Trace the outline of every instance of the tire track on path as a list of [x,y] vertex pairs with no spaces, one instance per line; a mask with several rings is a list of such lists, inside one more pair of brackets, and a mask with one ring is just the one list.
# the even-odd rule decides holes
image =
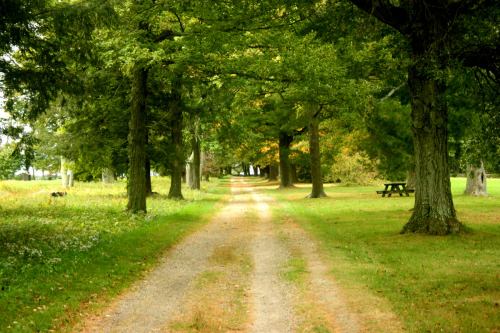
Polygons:
[[254,321],[251,327],[251,333],[272,332],[282,333],[295,331],[297,327],[297,319],[294,314],[290,299],[289,289],[279,276],[279,272],[285,263],[289,258],[289,252],[276,237],[275,232],[273,228],[269,212],[269,205],[265,203],[260,195],[253,193],[252,197],[255,203],[254,206],[258,212],[258,222],[257,231],[251,246],[255,268],[251,292],[254,298]]
[[[270,212],[270,204],[273,200],[262,194],[257,193],[244,179],[234,177],[231,181],[232,197],[225,208],[212,219],[210,223],[191,235],[169,252],[155,269],[103,315],[89,323],[84,332],[148,332],[171,331],[171,324],[185,307],[191,304],[188,296],[198,276],[211,268],[210,257],[216,248],[239,241],[243,248],[249,249],[248,256],[253,260],[253,270],[250,274],[248,283],[250,290],[246,299],[249,305],[248,318],[244,317],[242,328],[245,332],[258,333],[285,333],[298,331],[306,319],[303,313],[298,313],[297,305],[306,304],[314,314],[315,309],[329,314],[323,317],[325,327],[332,327],[334,332],[361,332],[362,328],[356,315],[348,309],[341,291],[328,275],[328,267],[319,255],[316,242],[298,225],[287,223],[273,223]],[[318,300],[312,303],[298,295],[291,284],[283,279],[285,267],[297,249],[307,262],[307,275],[308,287]],[[219,288],[234,288],[231,286],[222,286]],[[256,217],[252,216],[256,210]],[[209,310],[202,307],[203,311]]]
[[229,201],[227,206],[206,226],[188,237],[171,251],[150,274],[141,281],[104,315],[97,319],[82,331],[87,332],[148,332],[159,331],[171,318],[181,306],[192,281],[202,272],[206,269],[209,256],[216,245],[223,243],[230,238],[232,231],[231,223],[235,216],[242,213],[239,201],[239,192],[234,192],[233,198]]

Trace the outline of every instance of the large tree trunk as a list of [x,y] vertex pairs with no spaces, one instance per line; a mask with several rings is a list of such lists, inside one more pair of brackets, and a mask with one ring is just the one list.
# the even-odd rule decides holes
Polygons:
[[113,182],[116,181],[116,177],[114,172],[110,169],[109,168],[105,168],[102,172],[102,183],[104,184],[108,184]]
[[260,170],[260,173],[263,178],[269,178],[269,174],[270,168],[268,164],[267,166],[266,166]]
[[248,165],[245,163],[243,162],[241,163],[243,174],[246,178],[249,174]]
[[297,170],[297,166],[295,164],[291,164],[290,162],[289,166],[290,174],[290,182],[291,180],[292,184],[300,182],[298,181]]
[[280,173],[281,177],[280,184],[279,188],[283,188],[292,187],[293,183],[290,176],[290,164],[289,160],[290,146],[293,140],[293,136],[280,131],[279,136],[279,143]]
[[146,186],[145,182],[146,170],[146,122],[147,118],[146,111],[147,86],[148,70],[143,68],[139,63],[136,63],[133,72],[132,92],[131,115],[129,126],[129,133],[128,137],[129,147],[129,192],[127,210],[134,212],[142,212],[146,213]]
[[193,175],[193,169],[194,152],[192,151],[186,162],[186,171],[185,175],[186,181],[185,180],[186,185],[188,188],[192,188],[194,182]]
[[[74,172],[73,167],[74,166],[70,165],[70,167],[68,171],[68,187],[74,187]],[[70,163],[72,164],[74,163]]]
[[319,143],[319,111],[314,115],[313,115],[309,124],[309,147],[310,163],[312,182],[312,192],[306,198],[319,198],[327,196],[324,191],[321,170],[320,141]]
[[274,163],[269,166],[269,176],[268,180],[269,182],[278,180],[279,170],[279,165],[276,163]]
[[200,180],[201,174],[200,170],[201,166],[201,154],[200,143],[198,135],[198,123],[195,124],[195,129],[193,137],[192,145],[193,157],[193,182],[191,188],[192,189],[196,190],[200,190],[201,186],[201,178]]
[[260,166],[254,166],[255,174],[256,177],[260,177],[262,176],[262,172]]
[[183,199],[182,190],[182,186],[183,158],[182,143],[183,115],[181,107],[181,91],[180,93],[181,78],[179,77],[173,84],[171,106],[172,127],[171,134],[171,142],[174,150],[172,166],[171,185],[168,197],[170,198]]
[[488,196],[487,191],[487,178],[483,162],[482,161],[479,167],[468,164],[467,167],[467,177],[466,188],[463,194],[468,194],[472,196]]
[[460,232],[464,228],[456,216],[452,198],[449,171],[447,143],[447,107],[444,94],[446,89],[444,81],[438,78],[429,76],[429,72],[433,70],[423,57],[415,58],[416,62],[409,71],[409,84],[411,92],[412,114],[412,127],[415,156],[415,178],[416,182],[415,205],[412,216],[407,224],[403,228],[402,233],[413,232],[435,235],[443,235]]
[[409,171],[408,171],[406,183],[406,188],[411,190],[415,190],[416,188],[415,172],[415,168],[413,165],[413,168]]
[[[148,153],[147,148],[149,144],[149,138],[148,127],[145,134],[146,138],[145,142],[146,146],[145,167],[145,179],[146,195],[147,197],[152,196],[153,192],[152,190],[151,173],[151,165],[150,158]],[[148,114],[146,118],[149,118]]]
[[[205,176],[205,180],[208,181],[210,176],[209,174],[209,170],[205,170],[209,156],[208,152],[205,152],[201,151],[201,146],[200,149],[200,173],[199,171],[200,177],[200,184],[204,174]],[[201,188],[201,183],[200,186]]]
[[153,193],[152,189],[151,172],[151,165],[150,160],[148,156],[146,156],[145,165],[145,178],[146,196],[148,197],[152,195]]
[[68,188],[68,176],[67,172],[68,168],[68,161],[65,157],[61,156],[61,169],[62,187],[66,188],[67,186]]

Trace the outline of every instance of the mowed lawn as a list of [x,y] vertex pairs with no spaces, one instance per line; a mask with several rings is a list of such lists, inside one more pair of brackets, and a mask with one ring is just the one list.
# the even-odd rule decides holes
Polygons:
[[183,189],[184,201],[166,199],[170,184],[169,178],[153,178],[153,191],[160,193],[148,199],[148,214],[133,215],[125,211],[127,201],[125,181],[104,185],[97,183],[76,183],[74,188],[66,189],[67,197],[50,197],[50,191],[61,191],[61,181],[0,181],[0,332],[69,331],[91,312],[105,305],[122,290],[141,277],[157,263],[157,259],[168,249],[209,219],[225,189],[217,188],[218,180],[202,183],[202,192]]
[[[20,332],[69,330],[89,313],[109,303],[112,298],[154,266],[161,254],[204,223],[217,211],[217,203],[227,191],[227,187],[217,187],[219,182],[204,183],[201,192],[184,189],[185,201],[167,200],[169,180],[165,178],[154,178],[153,189],[161,194],[148,199],[148,215],[133,215],[125,212],[126,198],[124,181],[105,186],[97,183],[79,183],[62,198],[52,198],[42,191],[60,190],[60,181],[28,182],[0,181],[0,331]],[[382,187],[345,187],[326,184],[327,199],[303,199],[310,191],[310,184],[299,184],[296,189],[276,190],[276,184],[269,186],[266,181],[254,179],[259,189],[276,198],[274,217],[276,224],[292,218],[322,241],[324,251],[333,268],[331,274],[351,296],[351,304],[359,310],[387,307],[399,315],[409,332],[499,332],[500,268],[500,179],[488,179],[489,198],[475,198],[462,195],[466,179],[452,179],[455,206],[459,219],[472,229],[470,234],[439,237],[416,235],[400,235],[399,231],[411,215],[414,196],[383,198],[374,192]],[[368,323],[369,327],[383,332],[383,327],[376,323]]]
[[[412,332],[500,332],[500,179],[488,179],[489,198],[479,198],[462,195],[466,179],[456,178],[451,182],[458,219],[472,230],[467,234],[441,237],[412,234],[402,236],[399,232],[410,217],[415,197],[382,197],[374,192],[384,187],[344,187],[337,185],[326,185],[325,189],[329,197],[320,199],[303,199],[310,191],[310,184],[299,184],[296,189],[276,190],[276,186],[266,187],[263,181],[258,187],[278,200],[274,215],[276,223],[290,218],[299,223],[321,241],[334,269],[330,273],[347,290],[358,296],[350,300],[354,307],[371,307],[378,306],[372,300],[381,297],[388,301],[389,307],[400,316],[406,329]],[[363,297],[367,293],[376,297]]]

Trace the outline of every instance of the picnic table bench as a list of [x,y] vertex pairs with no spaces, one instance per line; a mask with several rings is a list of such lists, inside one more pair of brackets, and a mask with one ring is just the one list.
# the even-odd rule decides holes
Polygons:
[[406,188],[406,183],[402,182],[396,182],[392,183],[385,183],[385,188],[386,189],[377,191],[376,190],[377,194],[382,194],[382,198],[383,197],[387,194],[389,198],[391,195],[397,193],[401,196],[403,196],[403,192],[407,196],[409,197],[409,193],[411,193],[415,192],[415,190]]

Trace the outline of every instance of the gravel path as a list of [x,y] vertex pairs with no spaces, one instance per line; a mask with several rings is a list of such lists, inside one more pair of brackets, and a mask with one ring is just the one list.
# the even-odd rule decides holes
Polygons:
[[358,316],[349,310],[344,300],[342,292],[334,281],[328,277],[329,268],[323,261],[318,253],[318,245],[304,230],[296,226],[294,227],[289,226],[286,230],[286,233],[293,245],[299,248],[307,263],[307,269],[310,273],[310,278],[311,288],[315,294],[316,301],[325,307],[329,310],[334,319],[333,326],[336,332],[358,332],[362,330]]
[[[261,333],[276,332],[284,333],[297,331],[302,319],[296,315],[296,296],[292,295],[293,289],[280,277],[280,273],[290,257],[291,250],[289,245],[277,236],[279,232],[286,235],[307,261],[307,267],[310,274],[311,287],[322,306],[332,313],[335,323],[327,325],[339,332],[360,332],[361,327],[356,316],[350,312],[343,301],[339,289],[327,275],[328,269],[317,253],[316,244],[304,231],[296,226],[290,227],[285,224],[279,227],[272,223],[269,211],[270,198],[257,193],[240,178],[232,178],[232,198],[227,205],[208,225],[184,240],[165,257],[157,268],[100,317],[89,322],[83,332],[149,332],[164,331],[175,316],[187,301],[186,296],[193,282],[209,265],[209,257],[214,248],[244,234],[249,247],[254,269],[251,275],[249,298],[250,307],[249,322],[245,331]],[[252,221],[252,228],[245,229],[244,223],[248,223],[248,214],[257,213],[256,221]],[[277,228],[286,228],[281,231]]]
[[288,294],[290,290],[279,278],[278,273],[289,257],[289,251],[276,238],[275,231],[272,227],[268,204],[263,201],[260,195],[253,193],[252,198],[255,203],[254,207],[258,212],[258,221],[257,231],[252,243],[252,247],[255,269],[252,287],[252,293],[254,297],[254,304],[255,310],[253,315],[254,321],[250,331],[255,333],[266,332],[291,332],[295,331],[297,318],[296,320],[293,310],[289,300],[291,295]]
[[[189,289],[191,283],[199,273],[205,270],[208,258],[214,247],[228,239],[233,229],[230,225],[236,214],[241,214],[241,207],[237,204],[228,204],[226,208],[207,226],[189,237],[175,248],[160,264],[154,271],[138,284],[117,304],[88,328],[83,331],[88,332],[150,332],[160,330],[177,311],[182,304],[185,295]],[[238,202],[237,195],[231,201]]]

